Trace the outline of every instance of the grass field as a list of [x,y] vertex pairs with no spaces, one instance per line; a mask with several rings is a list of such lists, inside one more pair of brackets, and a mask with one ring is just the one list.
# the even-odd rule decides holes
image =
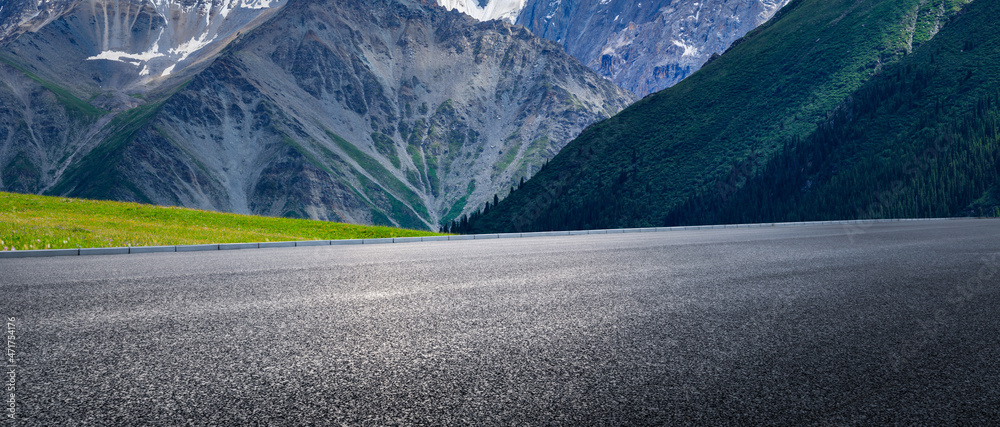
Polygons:
[[211,212],[173,207],[163,207],[131,203],[99,201],[6,193],[0,192],[0,250],[18,250],[141,246],[252,242],[430,236],[437,233],[377,226],[366,226],[319,221],[252,216]]

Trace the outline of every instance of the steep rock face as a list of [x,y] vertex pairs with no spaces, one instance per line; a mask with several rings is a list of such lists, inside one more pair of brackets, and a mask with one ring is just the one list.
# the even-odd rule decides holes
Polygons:
[[563,44],[568,52],[596,71],[639,96],[644,96],[671,86],[700,68],[715,53],[722,53],[735,41],[767,20],[790,0],[707,0],[695,1],[673,0],[555,0],[530,0],[519,14],[517,23],[529,28],[534,34]]
[[536,35],[558,42],[572,55],[591,68],[640,97],[673,85],[697,70],[715,54],[724,52],[732,43],[767,20],[791,0],[614,0],[436,0],[438,5],[466,13],[480,20],[505,19],[527,27]]
[[0,46],[25,31],[39,28],[62,14],[73,5],[73,1],[59,0],[48,1],[44,0],[6,0],[0,7]]
[[[58,123],[78,123],[79,131],[67,131],[46,123],[0,140],[0,164],[15,165],[2,187],[17,183],[30,192],[142,201],[226,211],[430,228],[471,209],[533,173],[584,127],[613,114],[633,101],[632,96],[589,70],[553,43],[536,37],[525,30],[499,21],[479,22],[467,16],[406,1],[303,0],[290,2],[263,24],[244,33],[217,58],[189,72],[194,76],[160,88],[128,99],[142,105],[123,111],[96,108],[80,98],[100,102],[102,93],[86,93],[86,85],[69,90],[36,74],[33,61],[19,62],[23,55],[6,55],[5,72],[19,76],[23,84],[0,87],[0,95],[22,100],[26,91],[34,94],[21,104],[48,102]],[[32,132],[44,141],[64,140],[52,154],[41,155],[25,141]],[[36,46],[43,30],[14,40],[16,46]],[[14,108],[4,123],[24,120],[26,108]],[[105,80],[118,75],[118,69],[98,76]],[[39,55],[38,62],[50,61],[51,56]],[[68,49],[66,37],[57,49]]]
[[119,109],[137,105],[127,95],[144,94],[160,86],[175,74],[184,75],[187,68],[213,57],[240,32],[263,20],[284,4],[286,0],[53,0],[34,3],[17,2],[0,12],[0,40],[5,46],[1,54],[45,80],[59,82],[79,97],[88,98],[95,93],[101,94],[100,104]]
[[87,149],[86,141],[103,121],[100,117],[101,111],[64,92],[53,92],[20,70],[7,63],[0,62],[0,188],[23,193],[39,193],[60,174],[65,165],[73,160],[79,151]]

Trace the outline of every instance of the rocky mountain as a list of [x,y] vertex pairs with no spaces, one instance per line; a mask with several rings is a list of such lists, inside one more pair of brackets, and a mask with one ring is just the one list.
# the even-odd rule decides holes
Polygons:
[[479,19],[511,19],[531,30],[534,34],[562,44],[569,53],[591,68],[641,97],[673,85],[697,70],[715,54],[720,54],[747,33],[766,21],[790,0],[526,0],[436,0],[444,7],[465,12]]
[[633,101],[633,97],[586,68],[556,45],[502,21],[485,22],[411,1],[291,0],[286,4],[192,1],[169,3],[169,19],[160,20],[156,2],[92,0],[75,3],[64,12],[41,13],[45,22],[19,26],[0,51],[0,188],[11,191],[150,202],[222,211],[431,228],[476,206],[533,173],[587,125],[613,114]]
[[70,1],[47,2],[32,0],[6,0],[4,4],[0,4],[0,43],[4,43],[17,35],[34,27],[40,27],[51,17],[60,15],[73,5]]
[[721,54],[734,42],[769,19],[790,0],[585,0],[571,1],[531,0],[518,15],[517,23],[529,28],[534,34],[563,44],[569,53],[591,68],[641,97],[673,85],[696,71],[715,54]]
[[16,2],[11,5],[9,13],[0,10],[0,35],[8,57],[40,77],[60,83],[77,92],[98,92],[124,99],[123,94],[148,92],[173,75],[184,75],[188,68],[212,58],[241,31],[246,31],[269,17],[284,4],[286,0],[47,0],[36,2]]
[[997,140],[998,59],[997,26],[1000,10],[995,3],[964,0],[883,0],[863,2],[852,0],[794,0],[767,23],[748,34],[743,41],[677,85],[642,99],[612,118],[589,127],[527,183],[489,211],[462,222],[460,231],[483,232],[659,226],[680,223],[957,215],[966,212],[992,212],[1000,203]]

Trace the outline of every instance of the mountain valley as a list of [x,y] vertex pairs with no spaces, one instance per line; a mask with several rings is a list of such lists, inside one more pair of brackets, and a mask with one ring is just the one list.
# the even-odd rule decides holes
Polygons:
[[990,31],[996,8],[967,0],[820,0],[707,2],[588,2],[385,0],[362,3],[346,0],[56,0],[44,3],[9,1],[0,14],[0,191],[144,202],[230,212],[316,219],[464,232],[605,228],[707,223],[1000,214],[1000,178],[996,178],[996,47]]

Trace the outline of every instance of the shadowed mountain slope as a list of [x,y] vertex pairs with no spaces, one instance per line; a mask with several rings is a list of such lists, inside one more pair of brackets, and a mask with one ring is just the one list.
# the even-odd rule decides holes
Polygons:
[[695,198],[714,193],[727,197],[760,172],[760,167],[795,141],[812,135],[853,94],[874,77],[886,72],[886,67],[933,38],[961,9],[965,1],[832,1],[796,0],[784,8],[778,15],[706,67],[674,87],[641,100],[611,119],[594,125],[577,138],[523,187],[466,228],[474,231],[568,229],[660,225],[668,222],[668,217]]

